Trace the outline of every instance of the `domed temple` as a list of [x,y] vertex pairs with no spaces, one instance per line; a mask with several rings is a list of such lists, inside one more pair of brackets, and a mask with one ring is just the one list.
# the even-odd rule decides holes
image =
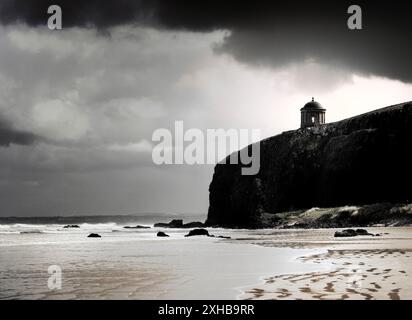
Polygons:
[[311,127],[323,124],[325,123],[325,115],[326,111],[319,102],[314,101],[314,100],[313,96],[311,101],[305,104],[303,108],[300,109],[301,113],[301,128]]

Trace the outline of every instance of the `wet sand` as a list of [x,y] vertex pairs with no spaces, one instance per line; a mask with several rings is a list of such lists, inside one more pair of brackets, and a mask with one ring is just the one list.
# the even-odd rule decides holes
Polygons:
[[[312,248],[317,246],[325,248],[325,253],[303,256],[297,259],[304,264],[316,264],[323,267],[329,266],[329,271],[324,271],[276,275],[264,278],[263,283],[243,289],[240,299],[274,299],[278,300],[287,299],[323,300],[328,299],[357,300],[365,300],[382,299],[389,300],[412,299],[412,228],[387,228],[388,233],[380,237],[347,238],[339,239],[324,239],[320,241],[313,239],[305,244],[301,243],[301,247],[307,246]],[[271,243],[266,239],[262,245],[288,247],[287,243],[277,242]],[[290,243],[291,247],[296,247],[297,240]],[[324,236],[325,231],[320,233]]]
[[[116,232],[112,232],[112,225],[98,231],[102,238],[87,238],[88,231],[80,229],[55,231],[48,233],[0,234],[0,299],[201,299],[234,299],[240,292],[239,287],[253,285],[261,275],[270,276],[274,273],[297,272],[312,272],[318,270],[317,266],[300,263],[296,258],[300,256],[320,253],[321,250],[277,248],[258,246],[242,241],[205,237],[184,237],[188,230],[168,229],[169,238],[156,237],[157,229],[125,230],[121,226]],[[60,267],[62,274],[61,289],[49,289],[48,284],[49,275],[48,268],[52,265]],[[232,236],[234,238],[247,238],[255,235],[252,230],[210,230],[211,234]]]

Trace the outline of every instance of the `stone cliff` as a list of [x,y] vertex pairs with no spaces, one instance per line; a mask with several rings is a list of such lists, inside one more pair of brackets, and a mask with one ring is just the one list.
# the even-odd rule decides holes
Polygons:
[[412,198],[412,116],[412,103],[408,102],[380,109],[334,123],[325,124],[317,127],[288,131],[260,142],[260,172],[254,176],[241,175],[241,165],[221,164],[216,165],[212,181],[209,188],[210,193],[209,197],[210,203],[206,224],[230,227],[258,227],[265,226],[262,221],[272,215],[276,218],[275,213],[318,207],[335,207],[349,205],[360,205],[376,203],[408,203]]

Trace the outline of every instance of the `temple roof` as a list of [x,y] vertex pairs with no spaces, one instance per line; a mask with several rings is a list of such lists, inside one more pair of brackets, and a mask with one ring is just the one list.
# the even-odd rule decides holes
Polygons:
[[313,110],[324,111],[327,109],[324,109],[320,103],[316,101],[315,102],[313,96],[311,101],[305,104],[303,108],[300,110]]

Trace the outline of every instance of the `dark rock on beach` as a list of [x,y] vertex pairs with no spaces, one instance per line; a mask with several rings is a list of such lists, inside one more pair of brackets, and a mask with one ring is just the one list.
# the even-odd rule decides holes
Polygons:
[[335,232],[334,237],[347,237],[362,236],[366,235],[370,236],[374,236],[374,234],[369,233],[367,230],[363,229],[355,229],[357,230],[351,229],[346,229],[344,230]]
[[62,228],[80,228],[80,226],[78,225],[72,224],[74,225],[66,225]]
[[165,233],[161,231],[160,230],[157,234],[157,237],[168,237],[170,236]]
[[322,228],[337,227],[368,226],[375,224],[394,225],[403,225],[412,223],[412,208],[409,202],[412,198],[412,188],[406,187],[404,182],[412,181],[412,171],[410,161],[412,157],[412,103],[408,102],[373,111],[337,122],[289,131],[260,141],[260,172],[256,175],[241,175],[242,164],[226,164],[222,162],[216,165],[212,181],[209,188],[209,197],[210,203],[206,225],[239,228],[283,227]]
[[366,230],[364,229],[356,229],[355,231],[357,235],[374,235],[370,233]]
[[192,229],[194,230],[190,230],[189,233],[185,235],[185,237],[198,236],[203,236],[201,235],[210,236],[208,231],[205,229]]
[[135,226],[125,226],[122,228],[129,229],[150,229],[150,226],[137,225]]
[[100,235],[95,233],[92,233],[88,235],[88,237],[95,238],[100,238],[101,236]]
[[209,235],[209,237],[212,237],[226,239],[231,239],[231,237],[229,236],[223,236],[221,235],[217,236],[213,235]]
[[181,228],[183,225],[183,220],[181,219],[175,219],[168,223],[156,223],[155,222],[154,227],[177,228]]
[[206,225],[202,222],[196,221],[195,222],[191,222],[184,224],[183,223],[183,228],[201,228],[205,226]]
[[204,223],[199,221],[191,222],[184,224],[182,219],[175,219],[168,223],[156,223],[155,222],[154,227],[167,228],[199,228],[204,227]]

